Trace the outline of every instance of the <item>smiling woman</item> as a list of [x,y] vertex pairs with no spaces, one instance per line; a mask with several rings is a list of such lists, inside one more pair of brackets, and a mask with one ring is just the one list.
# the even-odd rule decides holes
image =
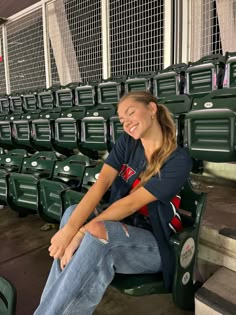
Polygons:
[[[139,92],[130,92],[121,99],[118,105],[118,115],[125,131],[118,140],[107,158],[96,182],[85,195],[79,204],[68,208],[63,217],[60,230],[53,236],[49,250],[50,255],[55,259],[42,295],[40,304],[34,314],[80,314],[87,315],[92,314],[102,297],[107,287],[111,282],[116,272],[126,274],[156,273],[162,270],[166,287],[170,290],[174,269],[174,255],[169,246],[169,239],[172,233],[183,229],[177,209],[179,204],[178,198],[174,198],[185,183],[191,169],[191,160],[184,149],[177,147],[174,124],[168,111],[164,106],[157,104],[157,99],[147,92]],[[111,185],[111,191],[110,202],[107,208],[98,215],[89,221],[87,220]]]

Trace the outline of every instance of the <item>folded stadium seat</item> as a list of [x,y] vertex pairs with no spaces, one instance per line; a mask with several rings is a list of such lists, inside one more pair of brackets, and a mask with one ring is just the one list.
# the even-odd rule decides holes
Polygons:
[[78,106],[71,107],[72,108],[62,112],[61,117],[56,119],[54,123],[54,138],[52,139],[52,143],[54,150],[66,156],[73,154],[78,153],[78,144],[80,140],[81,128],[81,120],[85,115],[86,109]]
[[186,114],[187,113],[191,110],[192,104],[192,99],[190,96],[186,95],[170,95],[160,100],[160,103],[164,105],[168,108],[172,115],[175,123],[176,129],[176,136],[178,144],[182,146],[183,144],[184,123],[184,119]]
[[224,76],[224,80],[223,87],[225,88],[229,88],[236,87],[236,52],[226,52],[225,59],[226,57],[225,71]]
[[38,183],[41,178],[51,178],[52,176],[55,163],[58,159],[58,158],[54,152],[48,152],[43,151],[36,153],[30,157],[25,158],[22,166],[21,173],[11,172],[8,177],[8,189],[7,204],[14,210],[18,212],[22,216],[29,213],[37,213],[39,202],[39,198]]
[[[181,215],[184,227],[182,231],[172,235],[170,245],[175,255],[176,265],[172,288],[171,290],[173,299],[175,304],[182,309],[189,310],[194,310],[194,295],[195,291],[194,280],[194,272],[198,250],[198,243],[199,229],[206,202],[206,193],[199,193],[193,190],[191,183],[188,181],[179,195],[181,195],[180,215]],[[141,296],[145,295],[169,293],[164,286],[162,272],[154,274],[136,274],[132,275],[116,274],[111,284],[114,287],[124,293],[134,296]]]
[[13,113],[19,112],[22,113],[23,111],[23,103],[22,96],[19,94],[13,94],[9,96],[10,106],[10,112]]
[[111,116],[109,120],[109,129],[110,133],[109,144],[109,151],[111,150],[114,144],[122,133],[124,132],[122,124],[121,124],[118,116]]
[[42,111],[39,116],[39,119],[33,119],[31,122],[31,142],[32,146],[36,151],[47,150],[52,150],[52,140],[54,137],[54,123],[56,119],[60,117],[62,109],[59,107],[46,111]]
[[120,99],[120,98],[124,93],[124,83],[126,79],[126,77],[122,76],[118,77],[117,75],[117,77],[113,77],[106,80],[98,84],[97,92],[98,94],[98,104],[103,105],[116,105]]
[[12,138],[14,146],[18,148],[25,148],[30,153],[35,153],[36,149],[32,146],[31,137],[31,124],[32,120],[37,119],[38,119],[41,112],[39,109],[35,109],[37,110],[32,110],[24,113],[20,115],[22,116],[18,119],[13,120],[11,125],[12,127]]
[[0,146],[1,148],[9,150],[14,149],[14,145],[13,143],[12,136],[11,121],[7,119],[5,118],[7,120],[4,120],[0,121]]
[[185,72],[187,68],[187,64],[183,63],[179,64],[175,64],[168,67],[163,70],[159,71],[159,73],[154,76],[153,81],[153,94],[158,98],[160,98],[172,95],[184,94],[185,83]]
[[192,157],[201,160],[215,162],[230,162],[236,160],[236,88],[229,88],[227,89],[216,90],[202,98],[194,99],[192,109],[185,117],[184,144],[188,149]]
[[46,90],[44,90],[37,93],[37,98],[38,108],[42,111],[49,110],[53,110],[51,109],[55,108],[55,102],[54,91],[50,89]]
[[74,89],[69,86],[65,86],[67,87],[62,87],[59,89],[55,90],[56,105],[57,107],[61,107],[64,111],[65,110],[74,106]]
[[36,111],[38,108],[38,111],[40,111],[37,106],[38,102],[37,92],[29,92],[27,93],[23,93],[22,96],[23,103],[22,105],[23,109],[26,113],[29,112]]
[[86,155],[93,159],[98,159],[108,152],[106,151],[109,150],[109,118],[115,115],[117,109],[113,106],[107,105],[109,106],[98,106],[95,108],[87,111],[86,116],[82,119],[81,124],[81,140],[79,143],[79,151],[85,155]]
[[89,82],[85,83],[80,83],[77,87],[76,85],[74,90],[75,92],[75,105],[78,106],[82,106],[89,109],[95,107],[97,104],[97,83],[99,82]]
[[15,286],[7,279],[1,276],[0,277],[0,314],[3,315],[15,315],[16,313],[16,308],[17,292]]
[[141,72],[136,74],[128,76],[128,77],[125,82],[125,93],[127,93],[131,91],[139,91],[141,90],[153,92],[153,78],[155,74],[152,72]]
[[198,97],[204,96],[212,91],[217,89],[221,89],[223,85],[223,73],[225,65],[225,57],[219,54],[212,55],[206,56],[202,58],[196,62],[190,63],[186,71],[186,94]]
[[[79,187],[79,189],[75,187],[69,187],[62,191],[61,190],[62,210],[62,215],[66,209],[70,206],[79,203],[85,194],[92,186],[96,181],[100,173],[102,167],[104,163],[103,162],[99,162],[93,167],[88,167],[85,172],[84,177],[83,175],[82,187]],[[108,191],[103,197],[100,203],[99,208],[104,208],[107,204],[110,192]]]
[[6,94],[5,96],[0,96],[0,112],[3,113],[9,113],[10,111],[10,103],[9,98]]
[[24,158],[27,156],[27,151],[22,149],[13,149],[7,153],[0,155],[0,205],[6,205],[7,203],[7,197],[8,193],[7,184],[7,178],[9,173],[14,172],[20,172],[22,167]]
[[39,202],[38,213],[42,219],[48,222],[60,222],[62,211],[62,200],[60,195],[62,191],[69,187],[75,187],[79,190],[82,185],[83,178],[86,171],[88,167],[91,167],[90,161],[88,157],[81,155],[73,155],[64,160],[56,162],[52,178],[50,179],[41,179],[39,183]]

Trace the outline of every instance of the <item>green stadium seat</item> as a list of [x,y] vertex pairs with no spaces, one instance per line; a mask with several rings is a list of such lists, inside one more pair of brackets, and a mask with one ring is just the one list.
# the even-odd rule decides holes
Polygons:
[[54,166],[58,158],[54,152],[46,152],[42,151],[37,153],[36,153],[30,157],[25,158],[23,162],[21,173],[10,173],[8,179],[8,192],[7,203],[10,207],[12,209],[16,211],[21,215],[32,213],[34,214],[37,213],[39,204],[39,198],[38,183],[41,178],[51,178],[53,173]]
[[12,283],[4,277],[0,276],[0,314],[3,315],[15,315],[16,313],[16,305],[17,293],[16,289]]
[[12,136],[11,121],[7,120],[2,120],[4,121],[0,121],[0,147],[1,147],[5,149],[10,150],[14,148],[13,139],[12,141]]
[[74,106],[74,92],[71,88],[67,87],[63,87],[65,88],[61,88],[55,91],[56,105],[58,107],[63,108],[61,109],[66,109],[70,108]]
[[197,159],[206,161],[217,162],[230,162],[236,160],[236,88],[229,88],[214,91],[202,98],[194,99],[192,109],[185,117],[184,144],[188,149],[191,156]]
[[10,104],[9,97],[7,96],[0,96],[0,112],[7,113],[10,111]]
[[[172,294],[175,304],[182,309],[189,310],[194,310],[194,293],[195,289],[194,284],[194,269],[197,256],[199,231],[202,215],[205,207],[206,197],[206,193],[199,193],[194,191],[190,182],[189,181],[181,192],[181,215],[184,225],[183,231],[172,236],[170,246],[172,247],[175,254],[176,266],[172,289]],[[116,274],[114,279],[110,285],[126,294],[134,296],[140,296],[154,294],[160,294],[169,293],[165,287],[161,272],[156,274],[136,274],[132,275]],[[183,259],[188,255],[189,259]]]
[[124,84],[125,78],[123,77],[113,77],[98,84],[97,92],[98,94],[98,104],[103,105],[116,105],[120,99],[124,92]]
[[85,108],[77,106],[76,106],[62,113],[61,117],[56,119],[54,123],[54,128],[55,134],[53,140],[53,148],[58,152],[64,155],[68,156],[77,152],[78,150],[78,144],[80,140],[81,126],[81,120],[85,115]]
[[82,84],[82,83],[76,87],[75,88],[75,105],[84,107],[89,108],[95,107],[95,106],[97,103],[97,88],[95,84],[91,84],[87,83],[88,84]]
[[227,52],[226,55],[226,62],[225,67],[224,82],[223,87],[226,88],[231,88],[236,87],[236,52]]
[[[96,181],[103,165],[103,162],[98,162],[95,166],[86,168],[83,178],[82,183],[82,187],[77,188],[69,187],[64,190],[61,192],[62,208],[62,215],[66,209],[70,206],[76,204],[80,202],[84,195],[92,186]],[[105,195],[100,203],[103,204],[107,202],[107,196]]]
[[42,110],[52,110],[55,106],[54,92],[51,90],[44,90],[46,91],[42,91],[37,94],[38,100],[38,108]]
[[185,80],[185,72],[187,68],[187,64],[184,63],[180,64],[175,64],[168,67],[163,70],[159,71],[159,73],[153,77],[153,94],[158,98],[167,97],[171,95],[173,95],[184,94]]
[[214,90],[218,88],[222,88],[223,84],[223,73],[225,65],[225,57],[218,54],[206,56],[202,58],[196,62],[190,63],[186,71],[186,94],[199,97],[204,96]]
[[13,113],[18,112],[22,113],[23,111],[23,101],[21,95],[11,95],[9,96],[10,106],[10,111]]
[[191,110],[192,104],[192,99],[190,96],[186,95],[170,95],[160,100],[160,103],[164,105],[168,108],[172,115],[175,123],[176,129],[176,136],[178,144],[182,146],[183,144],[184,124],[184,120],[186,113],[187,113]]
[[14,149],[5,154],[0,155],[0,204],[3,205],[7,204],[8,189],[7,180],[8,174],[11,172],[20,172],[21,170],[24,158],[28,155],[26,150],[18,149]]
[[110,136],[109,145],[109,150],[111,150],[114,144],[122,133],[124,132],[122,124],[121,124],[118,116],[112,116],[111,118],[110,116],[109,123]]
[[52,143],[54,136],[54,123],[56,119],[60,117],[61,113],[61,107],[60,109],[59,107],[54,109],[46,111],[42,111],[39,116],[41,118],[32,120],[31,125],[31,140],[32,146],[36,151],[47,150],[52,150]]
[[22,94],[22,98],[23,102],[22,106],[24,111],[27,112],[31,112],[37,110],[38,99],[36,91],[35,93],[30,93]]
[[48,222],[52,222],[56,223],[60,222],[62,211],[62,199],[60,194],[64,190],[69,187],[75,187],[79,190],[82,185],[82,181],[87,168],[90,167],[90,161],[88,157],[81,155],[73,155],[68,158],[62,161],[57,161],[54,168],[53,175],[51,179],[44,179],[40,180],[39,185],[39,205],[38,212],[41,218]]
[[131,91],[138,91],[142,90],[145,91],[149,91],[152,93],[153,90],[152,83],[154,75],[154,73],[146,72],[141,72],[128,77],[125,82],[125,93],[127,93]]
[[112,106],[99,106],[92,110],[87,111],[86,117],[83,118],[81,122],[81,140],[79,144],[79,149],[83,154],[87,155],[93,159],[97,159],[103,155],[109,148],[109,117],[114,116],[116,112],[116,108]]

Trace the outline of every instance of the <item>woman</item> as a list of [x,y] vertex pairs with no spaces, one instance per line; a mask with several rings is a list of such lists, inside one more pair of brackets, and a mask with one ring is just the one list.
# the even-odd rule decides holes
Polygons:
[[[173,230],[181,229],[181,223],[175,208],[176,198],[172,199],[181,189],[185,182],[191,169],[191,160],[184,149],[178,147],[176,141],[175,126],[168,110],[162,105],[158,105],[156,98],[147,92],[142,91],[129,93],[122,98],[118,105],[118,115],[124,130],[105,162],[98,179],[86,194],[79,204],[68,208],[63,217],[60,230],[53,236],[49,250],[50,256],[54,258],[54,262],[38,308],[34,315],[82,314],[83,315],[92,314],[114,276],[115,272],[127,274],[142,273],[155,273],[162,270],[166,286],[171,289],[174,266],[174,257],[169,245],[169,238]],[[88,222],[86,221],[110,186],[111,190],[110,205],[105,210]]]

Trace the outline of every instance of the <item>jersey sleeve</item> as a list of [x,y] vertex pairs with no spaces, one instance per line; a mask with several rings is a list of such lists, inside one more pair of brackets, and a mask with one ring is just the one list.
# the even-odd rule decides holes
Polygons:
[[192,161],[190,157],[184,149],[179,148],[166,162],[161,169],[159,174],[157,174],[149,179],[144,185],[144,188],[148,190],[152,194],[159,200],[164,203],[169,203],[174,196],[179,193],[179,192],[185,183],[188,177],[191,170],[192,165]]
[[125,158],[127,144],[128,136],[127,134],[123,133],[118,139],[114,145],[111,151],[108,156],[104,162],[105,163],[109,165],[118,171],[120,171],[121,167],[124,162],[124,156]]

